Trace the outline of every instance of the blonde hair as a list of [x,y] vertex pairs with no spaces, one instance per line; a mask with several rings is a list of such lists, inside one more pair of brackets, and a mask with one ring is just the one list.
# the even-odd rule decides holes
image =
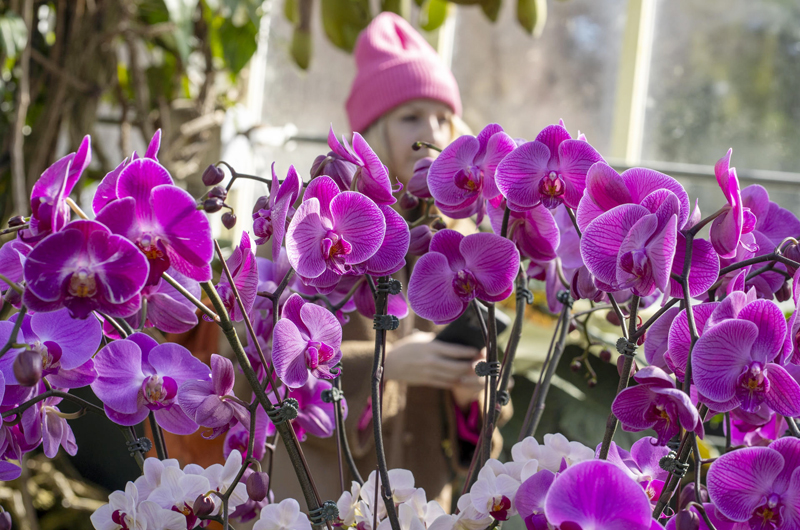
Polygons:
[[[382,162],[392,171],[391,151],[388,142],[386,131],[386,114],[384,114],[369,126],[362,134],[364,138]],[[449,117],[451,132],[451,142],[460,136],[472,134],[470,127],[458,116],[454,114]]]

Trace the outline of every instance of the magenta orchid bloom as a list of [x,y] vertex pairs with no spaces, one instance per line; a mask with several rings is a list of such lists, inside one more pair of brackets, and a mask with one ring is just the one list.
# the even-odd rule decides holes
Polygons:
[[384,216],[386,229],[383,240],[377,251],[356,269],[364,268],[366,273],[375,276],[387,276],[396,272],[406,265],[405,256],[408,252],[410,243],[410,232],[408,224],[402,216],[390,206],[380,205],[380,210]]
[[[786,432],[788,427],[785,419],[763,404],[753,413],[743,411],[740,407],[730,412],[731,422],[731,445],[736,446],[757,446],[766,445],[779,438]],[[723,429],[727,430],[727,426],[723,423]]]
[[[508,238],[516,244],[523,259],[528,258],[539,262],[548,261],[556,258],[560,242],[560,231],[555,219],[548,209],[540,205],[521,212],[510,211],[507,230]],[[490,204],[487,208],[493,231],[499,236],[501,233],[504,208],[502,204],[497,209]]]
[[735,256],[739,245],[742,234],[751,232],[755,228],[756,218],[750,210],[743,207],[742,197],[738,179],[735,168],[730,167],[730,160],[733,149],[729,149],[726,155],[715,164],[715,175],[718,183],[728,203],[723,212],[714,220],[710,229],[710,237],[714,247],[721,258],[731,258]]
[[211,277],[210,263],[213,257],[210,223],[203,211],[198,210],[194,198],[187,192],[175,186],[167,170],[157,162],[147,157],[131,161],[119,175],[116,189],[117,199],[110,202],[98,213],[96,219],[110,228],[113,233],[121,235],[134,242],[147,258],[150,265],[148,284],[155,284],[164,272],[171,266],[186,276],[199,282],[209,281]]
[[519,253],[512,241],[490,233],[480,233],[464,236],[453,230],[441,230],[432,237],[429,252],[418,260],[409,280],[408,297],[411,307],[417,315],[439,324],[451,322],[463,314],[471,301],[476,298],[488,302],[496,302],[506,299],[513,290],[513,283],[519,268]]
[[787,327],[785,318],[776,304],[766,300],[755,300],[745,305],[730,317],[720,321],[722,310],[728,307],[735,308],[733,304],[726,304],[724,300],[709,318],[702,336],[696,343],[691,356],[693,380],[699,393],[705,398],[712,410],[724,412],[740,406],[747,412],[755,412],[762,403],[784,416],[800,416],[800,384],[780,365],[773,362],[783,352]]
[[352,145],[351,146],[343,136],[341,144],[338,140],[331,125],[328,136],[328,144],[331,150],[345,160],[353,164],[358,168],[352,179],[355,183],[355,190],[370,198],[378,205],[390,205],[396,203],[396,198],[394,197],[388,170],[361,135],[357,131],[353,135]]
[[91,137],[85,136],[77,152],[65,156],[46,169],[34,185],[32,189],[31,200],[31,215],[29,227],[19,232],[20,239],[25,242],[34,245],[49,234],[60,231],[70,220],[70,209],[65,201],[79,180],[84,170],[91,163]]
[[542,469],[520,484],[515,497],[515,507],[525,523],[527,530],[548,530],[549,528],[546,517],[544,513],[544,503],[549,489],[556,478],[556,474],[547,469]]
[[431,164],[427,177],[428,187],[438,207],[444,214],[454,218],[465,218],[477,213],[480,221],[483,215],[486,201],[496,199],[501,195],[495,181],[495,173],[499,163],[517,147],[514,141],[498,124],[489,124],[476,137],[465,135],[458,138],[445,148]]
[[[664,361],[668,367],[675,375],[677,380],[683,382],[692,341],[687,316],[685,310],[679,310],[669,329],[667,348],[663,355]],[[693,314],[698,335],[702,336],[705,331],[710,316],[721,303],[717,302],[712,302],[693,306]],[[732,300],[738,297],[737,293],[732,293],[726,300],[731,299],[726,303],[730,304]],[[753,301],[756,298],[753,293]],[[648,342],[650,332],[648,330]]]
[[[249,425],[248,423],[235,422],[233,426],[227,431],[223,448],[223,456],[226,460],[232,451],[237,450],[242,454],[243,458],[247,458],[250,438]],[[262,461],[266,452],[266,446],[267,432],[274,429],[263,407],[259,406],[256,409],[256,413],[253,450],[253,457],[257,460]]]
[[289,262],[306,283],[322,289],[330,289],[337,283],[341,275],[353,272],[353,267],[368,260],[378,252],[387,230],[385,217],[380,208],[367,196],[354,192],[341,192],[332,179],[323,176],[312,180],[306,189],[303,200],[291,222],[286,237],[287,251]]
[[[612,441],[610,445],[607,461],[616,465],[643,487],[644,490],[651,502],[657,502],[669,473],[660,467],[660,459],[668,455],[671,451],[668,447],[658,444],[656,438],[646,437],[636,441],[632,446],[630,452],[624,450]],[[598,455],[602,443],[597,448]]]
[[416,161],[413,168],[413,174],[408,184],[407,189],[408,193],[414,196],[422,199],[433,198],[429,189],[428,182],[428,176],[430,168],[434,160],[432,157],[425,157]]
[[[19,283],[23,280],[24,274],[24,267],[25,259],[33,247],[17,239],[8,242],[0,246],[0,270],[5,277],[12,282]],[[2,280],[0,280],[0,291],[5,291],[11,287]],[[21,299],[18,299],[21,304]]]
[[184,412],[199,425],[213,430],[207,438],[214,438],[239,423],[249,428],[250,420],[250,414],[247,409],[233,393],[233,389],[235,376],[232,362],[228,359],[213,353],[211,359],[211,381],[203,380],[188,380],[180,386],[178,402]]
[[688,395],[684,392],[675,388],[673,381],[663,370],[654,366],[648,366],[638,371],[633,377],[639,384],[625,389],[617,395],[610,409],[619,420],[624,430],[634,432],[650,429],[655,430],[658,437],[657,443],[664,446],[672,437],[681,432],[681,428],[695,432],[701,439],[704,433],[703,421]]
[[586,227],[580,244],[581,252],[587,268],[595,276],[597,288],[607,292],[629,289],[639,296],[649,296],[657,290],[664,291],[667,287],[677,244],[677,216],[679,212],[679,202],[675,195],[667,191],[669,197],[660,204],[654,212],[644,206],[636,204],[623,204],[601,215]]
[[325,175],[330,177],[334,180],[341,191],[346,191],[350,190],[355,175],[359,168],[358,166],[339,155],[333,151],[329,151],[327,155],[321,155],[317,156],[311,167],[311,175],[312,179],[320,175]]
[[760,530],[788,530],[800,527],[800,474],[795,472],[800,465],[800,440],[789,436],[772,442],[768,447],[752,447],[729,452],[719,457],[709,468],[707,479],[710,498],[721,514],[733,521],[749,524],[749,528]]
[[[99,184],[94,196],[92,204],[93,211],[97,214],[110,202],[119,198],[117,191],[117,182],[121,173],[129,163],[139,158],[138,154],[134,152],[131,157],[125,159],[113,170],[106,175]],[[161,138],[161,131],[159,128],[154,134],[149,144],[144,157],[158,162],[157,155],[160,148]]]
[[545,499],[544,510],[548,523],[562,530],[596,529],[611,530],[656,530],[662,528],[651,515],[651,504],[641,486],[616,465],[600,460],[580,462],[568,468],[555,479]]
[[182,346],[172,343],[157,344],[152,338],[141,333],[136,333],[123,340],[113,341],[98,352],[94,359],[98,376],[91,388],[104,404],[105,412],[112,421],[121,425],[135,425],[143,421],[152,410],[157,423],[166,430],[175,434],[191,434],[199,427],[181,408],[178,401],[179,388],[184,382],[193,380],[210,381],[209,368]]
[[243,321],[245,316],[250,314],[256,300],[259,281],[256,259],[248,233],[244,230],[241,237],[240,244],[226,261],[227,266],[241,299],[246,315],[242,313],[226,274],[222,274],[220,281],[216,287],[225,307],[233,321]]
[[[669,334],[674,320],[682,310],[676,307],[672,307],[665,312],[647,331],[647,337],[644,346],[645,354],[645,358],[648,364],[655,366],[667,372],[671,371],[665,357],[668,350],[669,342]],[[686,318],[684,311],[684,319]]]
[[294,212],[293,206],[302,191],[303,183],[293,166],[289,167],[286,179],[280,184],[275,171],[275,164],[272,163],[272,181],[269,199],[262,197],[257,204],[256,210],[253,214],[253,233],[259,238],[255,240],[256,245],[262,245],[272,237],[272,256],[278,256],[286,232],[287,220]]
[[61,411],[56,406],[63,400],[59,397],[49,397],[25,411],[22,415],[21,422],[27,443],[38,445],[41,440],[43,447],[44,453],[47,458],[54,458],[58,451],[59,447],[63,447],[67,454],[74,456],[77,452],[77,444],[71,428],[66,420],[60,416]]
[[[63,309],[52,313],[38,313],[32,316],[25,315],[17,339],[18,343],[26,345],[28,349],[41,355],[42,363],[42,375],[52,386],[62,388],[77,388],[91,384],[96,378],[92,357],[95,353],[102,339],[101,324],[95,319],[72,319],[67,309]],[[25,348],[11,348],[0,360],[0,369],[7,384],[18,385],[13,369],[14,361]],[[0,322],[0,340],[4,345],[9,339],[18,315],[14,315],[9,321]]]
[[276,373],[288,388],[298,388],[306,384],[310,370],[314,377],[332,379],[337,375],[338,371],[334,372],[334,368],[341,358],[342,327],[335,316],[328,310],[311,303],[305,303],[298,294],[293,294],[287,301],[283,308],[282,317],[275,327],[273,337],[273,351],[272,355]]
[[597,162],[590,167],[586,175],[586,191],[580,201],[576,214],[576,218],[579,228],[583,231],[594,220],[604,213],[624,204],[635,204],[646,205],[651,212],[655,211],[653,204],[657,208],[668,196],[665,191],[669,191],[677,197],[679,206],[678,217],[678,227],[683,228],[690,216],[690,203],[688,195],[683,186],[672,177],[647,168],[631,168],[620,174],[604,162]]
[[[297,388],[290,388],[286,397],[296,399],[298,403],[298,417],[292,421],[292,427],[300,440],[305,442],[308,434],[321,438],[326,438],[332,436],[336,429],[335,419],[334,404],[326,402],[322,399],[322,392],[332,389],[332,383],[311,377],[305,384]],[[346,401],[343,397],[341,401],[343,419],[347,418],[348,409]],[[276,430],[273,424],[269,421],[266,434],[270,436],[274,435]]]
[[551,125],[542,130],[534,141],[523,144],[505,158],[497,167],[496,180],[497,186],[508,201],[508,207],[519,212],[542,203],[547,209],[552,209],[562,204],[574,209],[578,207],[585,188],[587,171],[595,163],[603,160],[599,153],[587,142],[582,140],[573,140],[563,123]]
[[24,303],[32,310],[38,312],[50,312],[66,307],[74,318],[86,318],[93,311],[100,311],[111,317],[126,317],[138,310],[141,302],[140,292],[148,277],[148,261],[131,242],[120,236],[112,234],[106,227],[96,221],[76,220],[41,241],[27,256],[24,268],[24,276],[27,287],[23,297]]

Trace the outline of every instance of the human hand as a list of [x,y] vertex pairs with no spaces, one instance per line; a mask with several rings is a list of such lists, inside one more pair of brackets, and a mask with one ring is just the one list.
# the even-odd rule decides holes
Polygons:
[[438,341],[433,333],[425,332],[415,332],[395,343],[386,356],[385,365],[385,378],[402,381],[413,386],[426,386],[446,389],[450,389],[467,384],[471,388],[482,388],[479,378],[475,375],[474,368],[477,361],[481,359],[481,352],[475,348]]

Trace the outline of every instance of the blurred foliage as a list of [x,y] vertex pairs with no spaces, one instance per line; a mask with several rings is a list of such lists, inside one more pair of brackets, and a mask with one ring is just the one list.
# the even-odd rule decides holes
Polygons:
[[[0,221],[11,215],[11,165],[14,137],[24,136],[24,176],[28,190],[44,169],[55,160],[57,145],[66,136],[68,146],[59,145],[59,152],[75,149],[84,134],[94,134],[93,156],[101,165],[90,176],[99,178],[121,161],[108,155],[108,140],[95,134],[98,123],[119,127],[119,150],[124,155],[132,153],[132,134],[136,129],[146,141],[160,127],[165,138],[160,158],[177,179],[197,172],[210,142],[218,142],[223,110],[241,98],[237,78],[256,51],[262,0],[0,0],[0,197]],[[14,123],[21,99],[21,78],[27,70],[30,103],[22,123]],[[26,66],[23,52],[28,34],[22,13],[32,7],[30,63]],[[27,213],[28,204],[16,208]]]

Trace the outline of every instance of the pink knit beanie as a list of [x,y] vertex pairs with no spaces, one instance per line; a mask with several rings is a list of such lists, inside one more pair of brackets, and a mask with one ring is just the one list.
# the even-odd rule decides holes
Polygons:
[[386,112],[410,100],[422,98],[437,100],[449,105],[456,115],[461,115],[461,104],[458,86],[451,72],[442,62],[436,52],[406,20],[392,12],[383,12],[373,19],[359,37],[355,49],[357,72],[346,104],[346,108],[352,132],[362,132]]

